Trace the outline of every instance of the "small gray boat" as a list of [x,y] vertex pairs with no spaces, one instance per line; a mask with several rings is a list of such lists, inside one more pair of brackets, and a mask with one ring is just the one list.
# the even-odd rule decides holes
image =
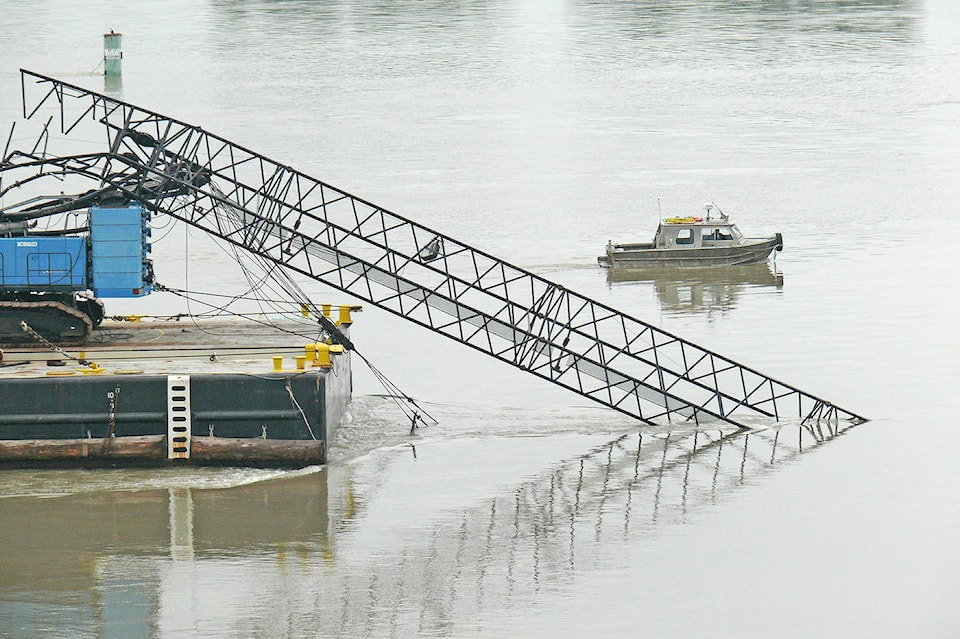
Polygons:
[[[607,243],[605,255],[598,257],[599,265],[613,269],[634,270],[657,267],[720,266],[741,265],[765,261],[773,253],[782,250],[783,245],[781,233],[765,238],[745,238],[735,224],[715,205],[707,204],[705,217],[675,217],[664,219],[659,225],[653,241],[649,243]],[[720,217],[712,215],[715,208]]]

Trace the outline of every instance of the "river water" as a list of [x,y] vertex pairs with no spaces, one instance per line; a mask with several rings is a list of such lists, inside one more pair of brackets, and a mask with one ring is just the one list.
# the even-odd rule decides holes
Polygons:
[[[819,437],[795,426],[732,436],[648,428],[368,306],[359,316],[352,335],[362,353],[440,421],[411,437],[402,416],[358,362],[351,421],[338,433],[328,466],[300,471],[16,471],[0,474],[0,637],[618,636],[739,637],[960,637],[960,464],[958,295],[956,238],[960,238],[960,4],[949,0],[614,1],[498,0],[487,2],[234,1],[130,3],[0,0],[0,121],[11,122],[20,113],[19,67],[102,91],[102,32],[123,32],[123,76],[114,96],[204,128],[870,418],[868,423]],[[660,215],[697,214],[711,200],[733,216],[748,236],[782,232],[786,249],[769,268],[610,282],[595,261],[607,241],[648,240]],[[200,290],[242,291],[220,255],[192,231],[189,260],[182,232],[155,252],[159,280]],[[141,302],[111,303],[107,312],[171,312],[178,302],[156,295]],[[351,301],[329,288],[315,287],[312,294],[336,304]]]

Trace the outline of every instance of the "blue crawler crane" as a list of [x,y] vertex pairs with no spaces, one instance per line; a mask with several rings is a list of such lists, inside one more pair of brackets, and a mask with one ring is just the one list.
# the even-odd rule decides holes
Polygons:
[[122,199],[92,205],[76,218],[87,223],[53,231],[36,231],[37,219],[62,213],[62,206],[49,202],[34,209],[30,218],[0,224],[0,343],[36,341],[38,336],[53,343],[82,343],[104,319],[104,306],[99,298],[125,298],[146,296],[152,291],[153,275],[149,239],[149,213],[142,205]]

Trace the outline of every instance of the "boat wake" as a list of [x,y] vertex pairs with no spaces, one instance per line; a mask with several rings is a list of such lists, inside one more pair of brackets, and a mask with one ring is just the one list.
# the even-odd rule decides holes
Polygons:
[[321,466],[310,466],[295,470],[277,469],[198,467],[181,468],[77,470],[73,469],[9,470],[0,475],[0,499],[15,498],[55,498],[75,495],[108,492],[143,492],[159,490],[192,489],[228,489],[272,480],[316,473],[320,470]]

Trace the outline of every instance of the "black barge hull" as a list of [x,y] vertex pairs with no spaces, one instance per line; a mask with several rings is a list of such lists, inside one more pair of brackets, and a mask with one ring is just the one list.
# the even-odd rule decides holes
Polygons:
[[349,375],[335,376],[325,370],[317,369],[285,373],[175,375],[112,375],[57,378],[0,379],[0,467],[79,466],[151,466],[183,464],[299,467],[326,462],[326,443],[341,420],[350,395]]
[[83,360],[39,348],[19,347],[0,352],[0,467],[84,467],[213,465],[268,467],[300,467],[326,463],[327,444],[344,418],[352,393],[351,353],[325,344],[275,343],[257,327],[209,324],[202,334],[177,323],[106,323],[100,333],[102,343],[88,346]]

